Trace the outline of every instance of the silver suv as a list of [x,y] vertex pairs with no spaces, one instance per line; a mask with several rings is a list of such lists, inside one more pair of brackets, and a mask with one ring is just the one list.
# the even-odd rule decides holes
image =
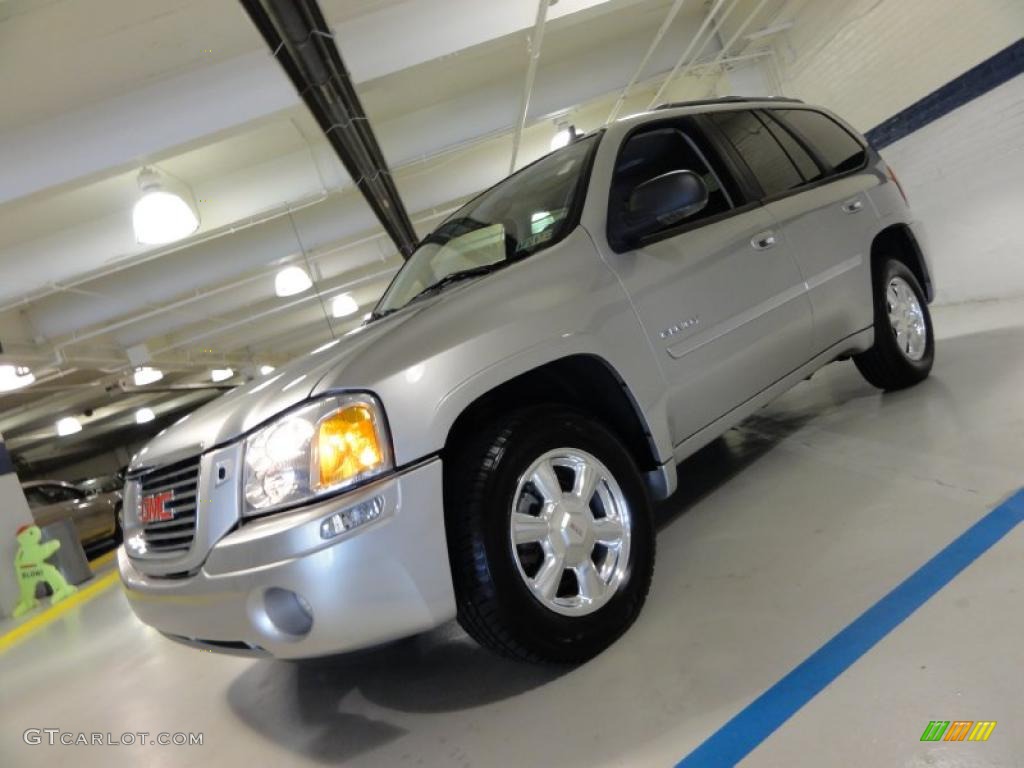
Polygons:
[[896,177],[864,139],[835,115],[787,99],[729,99],[672,105],[620,121],[546,156],[473,199],[422,241],[363,326],[291,364],[202,408],[158,436],[133,459],[126,488],[124,537],[118,563],[131,605],[139,618],[175,639],[206,649],[295,659],[362,648],[416,633],[456,618],[474,639],[500,652],[520,659],[576,662],[598,654],[628,628],[641,610],[652,576],[655,547],[650,505],[677,487],[676,463],[824,365],[851,357],[868,382],[887,391],[912,385],[929,375],[935,349],[927,304],[933,295],[928,265]]

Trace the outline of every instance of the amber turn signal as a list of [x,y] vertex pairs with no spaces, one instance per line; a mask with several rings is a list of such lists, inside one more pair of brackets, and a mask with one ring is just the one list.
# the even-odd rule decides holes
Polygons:
[[353,403],[325,417],[318,423],[312,459],[312,488],[321,489],[348,483],[356,478],[379,470],[384,462],[384,449],[380,439],[373,412],[367,405]]

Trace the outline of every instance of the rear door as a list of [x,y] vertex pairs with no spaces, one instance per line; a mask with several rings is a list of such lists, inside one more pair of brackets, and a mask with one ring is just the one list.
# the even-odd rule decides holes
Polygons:
[[[676,119],[645,125],[625,138],[618,154],[609,195],[608,240],[616,254],[608,261],[623,282],[661,364],[669,386],[667,408],[674,441],[677,445],[799,366],[807,358],[811,333],[811,313],[794,259],[774,230],[774,222],[767,211],[751,199],[698,119]],[[704,210],[630,248],[619,242],[617,231],[629,194],[637,184],[673,170],[691,170],[702,176],[710,189],[709,204]]]
[[877,215],[865,192],[878,184],[878,178],[867,167],[867,153],[865,147],[833,119],[818,111],[802,108],[769,109],[760,115],[772,131],[789,144],[794,155],[800,155],[817,166],[818,171],[798,193],[779,198],[769,204],[769,209],[791,245],[807,285],[815,319],[815,350],[820,353],[850,335],[871,325],[873,317],[870,266],[870,244],[877,227]]

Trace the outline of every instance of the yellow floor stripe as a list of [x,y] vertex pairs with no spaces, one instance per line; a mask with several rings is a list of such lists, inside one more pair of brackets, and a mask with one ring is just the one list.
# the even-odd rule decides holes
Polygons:
[[32,617],[0,637],[0,654],[21,640],[38,630],[52,623],[66,613],[88,601],[104,591],[119,580],[119,572],[115,569],[109,573],[105,574],[63,601],[49,608],[42,613]]
[[117,555],[117,550],[116,548],[98,557],[93,560],[89,561],[89,566],[94,569],[111,561]]

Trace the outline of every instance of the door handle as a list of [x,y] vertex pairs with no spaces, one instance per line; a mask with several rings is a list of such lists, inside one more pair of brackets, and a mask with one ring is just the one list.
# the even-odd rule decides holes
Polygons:
[[756,250],[766,250],[774,247],[777,243],[777,239],[775,233],[772,231],[767,231],[755,235],[751,240],[751,246]]
[[855,199],[847,202],[842,205],[843,212],[850,214],[857,213],[863,209],[863,201],[859,199]]

